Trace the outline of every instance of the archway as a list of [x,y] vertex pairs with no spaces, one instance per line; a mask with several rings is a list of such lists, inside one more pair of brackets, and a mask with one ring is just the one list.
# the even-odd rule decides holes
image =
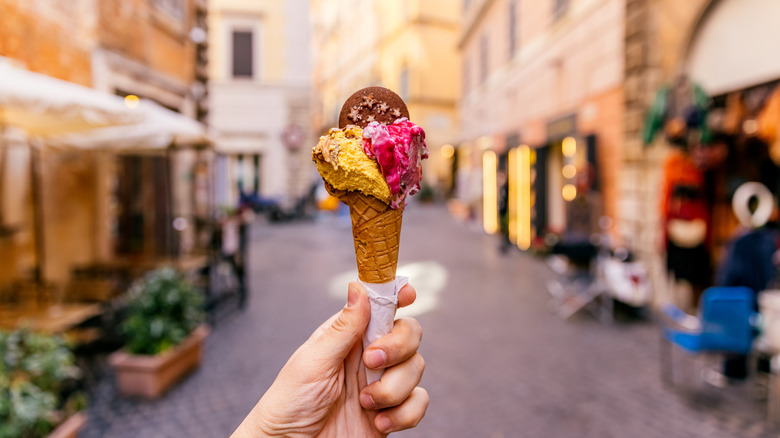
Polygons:
[[707,7],[694,31],[688,47],[685,63],[685,71],[700,84],[709,95],[716,95],[770,81],[780,78],[780,57],[774,55],[780,52],[780,28],[777,24],[777,17],[780,17],[780,2],[773,0],[718,0]]

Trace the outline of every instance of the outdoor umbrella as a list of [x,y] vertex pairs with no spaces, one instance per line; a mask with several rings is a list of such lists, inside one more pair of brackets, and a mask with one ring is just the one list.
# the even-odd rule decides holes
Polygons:
[[[0,163],[5,164],[3,159],[5,142],[2,134],[5,128],[15,128],[26,133],[28,144],[31,148],[31,185],[33,197],[34,227],[37,267],[35,275],[37,280],[41,281],[41,268],[44,262],[43,229],[41,210],[41,194],[38,157],[45,138],[66,133],[83,132],[94,128],[112,126],[142,121],[142,114],[127,107],[122,98],[93,89],[26,70],[15,66],[6,58],[0,57]],[[0,194],[4,179],[0,168]]]
[[[187,148],[202,149],[210,145],[206,130],[202,124],[193,119],[166,108],[150,100],[141,99],[133,109],[139,116],[139,122],[124,125],[93,129],[88,131],[47,138],[44,143],[48,149],[73,151],[99,150],[121,155],[165,155],[170,159],[169,164],[158,170],[164,174],[165,185],[155,185],[156,194],[167,193],[167,196],[173,196],[174,185],[181,179],[172,178],[175,167],[172,162],[181,163],[172,159],[173,154],[178,150]],[[163,218],[161,223],[167,223],[171,211],[164,208],[158,212]],[[175,206],[171,197],[164,202],[169,208]],[[166,240],[170,245],[173,240]]]
[[136,153],[163,152],[170,147],[180,147],[205,145],[209,143],[209,138],[203,125],[195,120],[161,106],[150,100],[141,99],[133,110],[138,120],[134,123],[95,129],[88,131],[49,138],[45,141],[47,146],[65,149],[101,149],[116,152],[131,152]]
[[142,115],[126,106],[123,98],[79,85],[15,67],[7,59],[0,57],[0,127],[7,126],[21,128],[32,136],[41,137],[81,131],[102,127],[138,122],[142,119]]

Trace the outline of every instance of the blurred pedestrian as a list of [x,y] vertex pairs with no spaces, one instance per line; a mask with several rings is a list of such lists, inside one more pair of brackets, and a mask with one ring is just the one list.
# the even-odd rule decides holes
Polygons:
[[671,152],[665,162],[662,180],[660,214],[662,221],[662,229],[663,243],[666,254],[667,270],[673,277],[676,282],[684,281],[690,284],[692,293],[687,308],[696,309],[704,289],[712,284],[712,270],[709,247],[710,227],[709,209],[704,193],[704,175],[692,159],[686,146],[680,146]]
[[[424,369],[424,361],[417,351],[423,332],[415,319],[399,318],[390,333],[371,344],[363,351],[361,341],[370,317],[369,299],[366,290],[360,283],[352,282],[349,286],[347,305],[338,313],[322,324],[302,346],[292,355],[271,386],[233,434],[234,438],[289,436],[385,437],[388,433],[415,427],[423,417],[428,405],[428,392],[418,386]],[[408,285],[399,290],[398,307],[407,306],[415,300],[416,291]],[[361,359],[366,368],[386,370],[380,380],[366,387],[365,370],[361,365]]]
[[598,252],[598,247],[596,243],[600,242],[601,233],[606,230],[600,228],[599,221],[603,213],[601,195],[596,191],[590,190],[595,179],[595,172],[591,166],[586,166],[578,170],[575,178],[576,196],[566,205],[566,230],[561,239],[552,249],[552,253],[566,256],[569,262],[574,268],[583,272],[590,273],[591,262],[595,259]]
[[509,236],[509,187],[507,174],[504,172],[499,172],[497,176],[499,186],[498,195],[498,206],[499,232],[500,244],[499,249],[502,254],[506,253],[511,247],[511,242]]

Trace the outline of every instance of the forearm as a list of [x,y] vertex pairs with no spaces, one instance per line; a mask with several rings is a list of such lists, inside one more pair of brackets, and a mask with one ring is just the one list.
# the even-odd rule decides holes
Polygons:
[[[275,438],[279,437],[290,438],[305,438],[315,436],[321,428],[322,424],[313,424],[312,418],[317,417],[317,413],[309,412],[298,402],[307,398],[293,392],[286,392],[278,387],[279,382],[275,382],[272,386],[254,407],[230,438]],[[279,396],[280,391],[287,396]]]

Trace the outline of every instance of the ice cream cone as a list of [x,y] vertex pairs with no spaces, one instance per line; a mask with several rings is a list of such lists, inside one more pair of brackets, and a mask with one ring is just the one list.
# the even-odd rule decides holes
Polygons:
[[365,195],[359,192],[348,191],[339,198],[349,206],[350,211],[355,252],[359,275],[359,279],[364,282],[378,284],[391,282],[395,279],[397,265],[403,209],[391,209],[389,205],[374,197]]

